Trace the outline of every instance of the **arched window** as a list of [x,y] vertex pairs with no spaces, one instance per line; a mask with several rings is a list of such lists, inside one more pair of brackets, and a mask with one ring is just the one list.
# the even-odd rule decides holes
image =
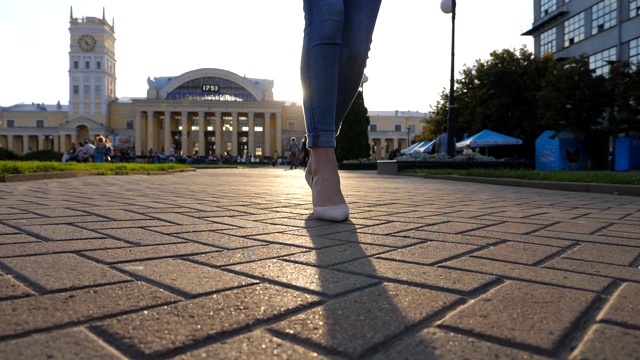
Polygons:
[[166,99],[202,100],[225,101],[258,101],[251,92],[240,85],[236,83],[226,79],[215,77],[203,77],[186,82],[167,94]]

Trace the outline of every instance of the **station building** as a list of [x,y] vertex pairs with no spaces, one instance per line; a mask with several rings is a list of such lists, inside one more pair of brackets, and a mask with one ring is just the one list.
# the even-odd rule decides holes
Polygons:
[[[284,155],[290,137],[303,138],[305,131],[304,117],[301,105],[295,103],[273,100],[273,80],[244,77],[226,70],[213,68],[196,69],[176,76],[147,79],[148,89],[145,97],[116,97],[115,27],[106,20],[103,12],[102,18],[94,17],[75,18],[71,9],[70,19],[69,84],[69,104],[18,104],[0,108],[0,147],[22,154],[31,151],[47,149],[64,152],[73,144],[102,135],[109,138],[114,146],[134,150],[136,155],[146,155],[151,148],[155,152],[166,153],[171,146],[183,154],[203,156],[228,154],[232,156],[250,154],[256,157]],[[415,112],[382,111],[369,113],[371,121],[370,136],[373,157],[379,159],[386,157],[391,149],[407,147],[413,134],[420,133],[428,114]]]

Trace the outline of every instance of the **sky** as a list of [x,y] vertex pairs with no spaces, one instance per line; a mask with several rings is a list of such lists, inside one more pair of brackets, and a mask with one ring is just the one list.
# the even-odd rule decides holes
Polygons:
[[[274,80],[274,100],[302,102],[299,67],[304,22],[302,0],[193,0],[173,1],[141,0],[71,0],[0,0],[0,107],[22,103],[68,104],[69,34],[69,19],[71,6],[75,17],[87,16],[102,17],[103,7],[109,23],[115,22],[117,97],[146,97],[147,77],[178,76],[189,71],[202,68],[216,68],[231,71],[241,76]],[[378,18],[365,73],[369,80],[364,86],[365,104],[370,111],[410,111],[429,112],[443,91],[448,91],[451,61],[451,16],[440,11],[440,0],[383,0]],[[487,61],[492,51],[525,47],[533,52],[533,37],[520,35],[530,28],[533,21],[533,0],[457,0],[455,47],[455,75],[478,60]]]

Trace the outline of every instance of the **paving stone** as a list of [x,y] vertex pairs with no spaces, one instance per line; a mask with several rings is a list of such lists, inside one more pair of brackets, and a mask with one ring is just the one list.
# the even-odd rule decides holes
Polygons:
[[[31,218],[25,223],[30,226],[39,225],[53,225],[66,224],[73,225],[82,224],[88,222],[105,221],[105,219],[92,215],[82,214],[84,215],[69,217],[45,217]],[[9,224],[13,224],[16,226],[21,226],[20,220],[9,220],[5,222]]]
[[569,358],[571,360],[599,360],[622,359],[638,359],[640,356],[640,331],[623,328],[606,324],[594,324],[591,328],[583,340],[578,347]]
[[[13,234],[0,234],[0,245],[11,244],[23,243],[36,242],[42,241],[26,234],[18,233]],[[0,248],[0,256],[3,256],[2,248]]]
[[252,236],[251,238],[270,243],[277,243],[311,249],[320,249],[344,244],[346,242],[317,237],[313,237],[297,235],[277,233],[261,235]]
[[4,275],[0,275],[0,300],[22,297],[30,296],[35,294],[34,292],[24,286],[19,282],[15,280],[12,276]]
[[586,312],[595,302],[598,295],[590,292],[529,283],[510,281],[469,303],[443,319],[438,325],[450,329],[457,329],[478,336],[483,336],[542,352],[549,356],[553,356],[563,342],[577,326]]
[[137,245],[153,245],[177,243],[184,242],[184,240],[177,237],[157,233],[146,229],[130,228],[115,228],[111,229],[102,229],[100,232],[111,237],[118,239]]
[[514,241],[536,244],[559,247],[565,248],[576,244],[576,241],[555,239],[546,237],[542,237],[509,233],[498,232],[483,230],[482,229],[466,233],[465,235],[472,236],[495,239]]
[[214,223],[207,223],[209,224],[195,225],[177,225],[161,226],[147,227],[148,230],[151,230],[159,233],[171,235],[178,234],[182,234],[200,232],[210,232],[219,230],[224,229],[228,229],[233,228],[232,226]]
[[634,327],[640,330],[640,284],[636,283],[624,283],[611,298],[606,306],[597,317],[598,321],[608,322],[628,327]]
[[640,234],[632,232],[625,232],[615,231],[605,230],[598,233],[599,236],[607,237],[622,238],[632,239],[636,240],[640,240]]
[[85,212],[92,213],[101,217],[106,218],[113,220],[120,221],[145,220],[151,220],[151,218],[145,215],[139,214],[134,212],[121,209],[110,209],[96,208],[86,209]]
[[330,301],[323,305],[272,325],[271,329],[295,338],[302,339],[354,358],[361,356],[369,349],[391,338],[406,329],[460,302],[462,298],[455,295],[396,284],[386,284],[370,288]]
[[345,274],[333,270],[325,269],[277,260],[266,260],[227,267],[227,269],[237,272],[243,273],[273,281],[294,286],[312,291],[319,294],[332,296],[375,283],[377,280],[372,279],[360,276]]
[[62,207],[55,207],[51,208],[41,208],[31,209],[30,212],[43,216],[48,217],[78,217],[87,216],[87,213],[71,209],[67,209]]
[[487,227],[482,230],[488,231],[505,232],[509,233],[522,234],[527,234],[541,229],[547,226],[539,225],[522,223],[512,222],[507,222],[509,223],[504,223]]
[[122,264],[114,267],[135,274],[191,296],[209,293],[223,290],[257,283],[257,281],[244,277],[232,274],[208,267],[191,263],[178,259],[162,259],[142,262]]
[[246,238],[213,232],[194,232],[192,233],[185,233],[175,234],[175,236],[200,243],[212,245],[218,248],[230,250],[256,246],[262,246],[266,243]]
[[640,234],[640,226],[639,228],[637,224],[623,224],[617,223],[619,224],[613,224],[606,229],[606,231],[623,232],[631,233]]
[[473,254],[470,256],[484,258],[530,265],[535,264],[563,250],[562,248],[525,243],[517,242],[508,242],[506,243],[500,244],[485,250],[480,251]]
[[[15,273],[19,274],[33,284],[47,292],[58,290],[71,289],[130,281],[131,279],[103,265],[100,265],[72,254],[52,254],[50,255],[45,255],[10,258],[1,260],[2,264],[12,269]],[[51,269],[57,269],[52,272]]]
[[433,264],[470,252],[480,249],[480,247],[470,245],[451,243],[433,241],[423,244],[417,245],[386,253],[378,256],[378,258],[401,261],[423,264]]
[[303,308],[319,300],[316,296],[304,294],[293,290],[267,284],[259,284],[165,306],[114,318],[97,324],[91,327],[101,336],[105,336],[119,348],[126,349],[126,353],[132,353],[135,358],[146,357],[154,357],[172,350],[197,344],[221,334],[249,327],[259,323]]
[[532,235],[543,237],[559,239],[572,240],[579,242],[592,242],[606,244],[637,247],[639,246],[638,241],[634,239],[610,237],[611,236],[592,235],[580,234],[568,233],[545,230],[540,230]]
[[26,232],[36,235],[48,240],[65,240],[86,239],[105,238],[105,236],[95,232],[69,225],[63,224],[61,225],[50,225],[28,226],[20,226],[20,228]]
[[475,236],[469,236],[465,234],[449,234],[426,231],[422,229],[396,233],[395,236],[400,236],[414,239],[429,240],[475,245],[482,246],[489,245],[503,241],[499,239],[479,237]]
[[477,272],[495,275],[507,279],[529,281],[552,285],[563,286],[572,288],[597,292],[601,292],[614,281],[607,278],[573,273],[569,272],[531,266],[496,261],[485,259],[467,257],[451,261],[440,265],[444,267]]
[[87,239],[83,240],[55,241],[44,242],[44,241],[33,242],[5,245],[0,245],[0,258],[19,256],[25,256],[32,255],[82,251],[100,249],[105,249],[131,247],[131,245],[119,241],[108,239]]
[[273,336],[266,331],[262,330],[256,331],[221,342],[172,358],[177,360],[198,359],[238,360],[271,359],[330,359],[297,345],[282,340]]
[[386,235],[418,228],[422,227],[422,224],[409,223],[405,222],[391,222],[389,223],[366,227],[364,227],[358,230],[358,233],[369,233],[379,235]]
[[640,247],[628,247],[612,245],[587,243],[581,245],[562,256],[564,258],[605,263],[624,266],[630,266],[640,255]]
[[479,289],[495,282],[497,278],[493,276],[427,266],[390,261],[379,259],[363,259],[356,261],[336,266],[332,269],[360,274],[371,277],[380,278],[388,281],[405,282],[412,284],[433,287],[454,292],[466,294],[473,293]]
[[83,255],[107,264],[112,264],[126,262],[148,260],[172,257],[215,252],[220,250],[205,245],[188,243],[173,244],[150,246],[132,247],[117,249],[99,250],[82,252]]
[[423,359],[453,360],[468,359],[502,359],[507,360],[511,359],[538,360],[551,359],[546,357],[533,354],[517,349],[495,344],[470,337],[452,333],[447,331],[435,328],[428,328],[415,335],[407,338],[373,357],[374,360],[385,360],[392,359],[396,360]]
[[309,228],[301,229],[287,232],[288,234],[306,236],[314,237],[318,237],[333,234],[341,233],[347,231],[354,231],[358,228],[355,225],[349,222],[338,223],[338,224],[325,221],[327,225],[321,226],[316,226]]
[[180,213],[167,212],[163,213],[154,213],[152,216],[158,220],[180,225],[206,225],[211,224],[211,222],[198,218],[182,214]]
[[173,225],[173,224],[166,222],[158,220],[134,220],[128,221],[124,220],[120,221],[101,221],[78,223],[74,224],[80,227],[92,230],[115,229],[137,228],[142,227],[156,227]]
[[276,244],[272,244],[241,249],[231,250],[212,253],[191,257],[194,261],[209,265],[220,266],[224,266],[268,259],[282,257],[306,251],[309,251],[307,250],[296,247],[282,245]]
[[262,226],[258,226],[246,228],[240,228],[224,230],[220,230],[219,232],[225,234],[236,236],[250,236],[276,233],[300,229],[294,226],[272,225],[266,225],[262,224]]
[[0,337],[13,336],[71,324],[75,324],[114,315],[169,303],[181,300],[179,297],[146,284],[135,282],[119,284],[74,291],[29,297],[10,300],[0,302],[0,319],[3,319],[3,324],[0,328]]
[[452,234],[458,234],[477,229],[485,227],[487,225],[482,225],[463,222],[457,222],[452,221],[423,227],[419,229],[420,231],[433,232],[445,233]]
[[558,258],[543,266],[548,268],[555,269],[565,270],[579,273],[590,274],[606,277],[620,279],[620,280],[640,282],[640,269],[632,267],[605,264],[592,262]]
[[354,242],[364,244],[368,244],[400,248],[424,242],[423,240],[396,236],[387,235],[365,234],[367,233],[354,232],[348,231],[350,232],[345,232],[328,235],[321,237],[323,238],[342,241]]
[[291,261],[298,262],[315,266],[326,267],[345,262],[356,260],[361,258],[383,253],[391,250],[391,248],[373,245],[347,243],[347,244],[321,249],[314,251],[301,253],[284,257],[284,259]]
[[564,222],[550,226],[546,230],[550,231],[559,232],[563,232],[579,234],[592,234],[599,230],[607,225],[607,223],[591,221],[586,221],[578,220],[576,221]]
[[37,334],[24,338],[4,342],[0,348],[0,359],[66,359],[70,360],[99,359],[125,359],[125,357],[106,347],[103,342],[99,340],[93,335],[81,328],[73,328],[41,334]]

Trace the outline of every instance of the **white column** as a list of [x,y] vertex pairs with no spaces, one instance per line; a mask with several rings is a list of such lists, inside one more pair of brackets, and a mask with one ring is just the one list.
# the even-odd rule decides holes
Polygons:
[[14,151],[14,136],[12,135],[7,135],[7,149],[10,151]]
[[221,156],[224,152],[223,139],[222,128],[223,130],[222,117],[221,112],[217,112],[215,116],[215,138],[216,154]]
[[198,114],[199,118],[199,123],[198,144],[199,144],[198,149],[198,155],[201,156],[205,156],[206,154],[205,137],[206,126],[207,127],[204,111],[200,111]]
[[29,136],[27,135],[23,135],[22,140],[23,145],[22,148],[22,154],[26,154],[29,148]]
[[232,150],[231,152],[233,156],[235,156],[239,155],[238,152],[238,128],[239,124],[238,117],[238,113],[233,111],[232,116]]
[[147,111],[147,147],[153,149],[155,153],[159,150],[156,145],[155,140],[155,126],[154,111]]
[[182,137],[181,141],[182,145],[182,153],[186,155],[189,155],[188,150],[189,152],[188,145],[188,129],[189,127],[188,112],[184,111],[181,114],[182,119],[181,123],[182,127]]
[[[38,135],[37,138],[37,142],[38,144],[37,149],[38,151],[45,150],[45,135]],[[35,148],[34,151],[36,150]]]
[[136,112],[136,113],[134,129],[135,129],[135,141],[134,154],[137,155],[143,155],[142,132],[143,131],[142,126],[141,113],[140,111]]
[[255,125],[254,121],[254,117],[255,113],[251,112],[248,115],[249,130],[248,133],[248,152],[255,156],[255,148],[254,131]]
[[164,130],[164,154],[168,155],[169,153],[170,148],[172,144],[171,129],[171,112],[169,111],[165,111],[164,114],[164,126],[163,124]]
[[263,145],[264,147],[263,152],[263,156],[274,156],[271,152],[271,148],[270,123],[270,113],[264,113],[263,139]]
[[280,155],[283,155],[282,140],[282,130],[281,117],[281,113],[277,111],[275,120],[276,122],[276,131],[275,135],[276,149]]

